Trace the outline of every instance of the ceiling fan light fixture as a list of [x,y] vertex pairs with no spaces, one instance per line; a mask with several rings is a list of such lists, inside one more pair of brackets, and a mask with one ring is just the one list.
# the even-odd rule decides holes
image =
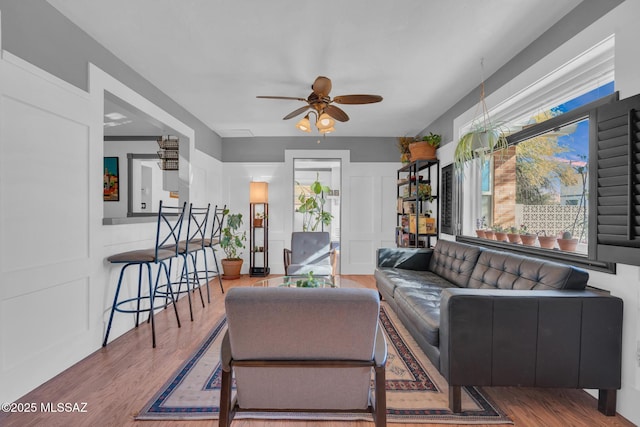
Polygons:
[[319,129],[319,132],[322,134],[327,134],[332,132],[336,130],[335,129],[332,125],[330,128]]
[[309,114],[306,115],[306,116],[299,121],[296,125],[297,128],[302,131],[307,132],[311,132],[311,126],[309,118]]
[[319,116],[319,117],[316,124],[319,130],[327,129],[329,128],[333,128],[335,121],[330,115],[324,112]]

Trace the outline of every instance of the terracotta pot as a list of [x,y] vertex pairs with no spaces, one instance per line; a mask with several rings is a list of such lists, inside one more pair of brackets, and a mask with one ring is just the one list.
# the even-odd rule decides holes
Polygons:
[[553,236],[538,236],[539,243],[541,248],[552,249],[554,248],[557,240],[557,237]]
[[409,147],[412,161],[419,160],[436,160],[436,148],[425,141],[418,141],[410,144]]
[[243,259],[222,259],[221,261],[223,269],[223,273],[222,278],[231,280],[235,279],[239,279],[241,275],[240,273],[243,263]]
[[253,226],[256,227],[262,227],[263,225],[263,219],[261,218],[254,218],[253,221]]
[[478,230],[480,229],[476,230],[477,237],[484,238],[486,238],[485,230]]
[[520,239],[524,245],[530,246],[534,246],[536,242],[538,236],[536,235],[522,234],[520,234]]
[[559,245],[560,250],[566,251],[570,251],[572,252],[576,250],[578,239],[571,238],[573,239],[557,239],[558,247]]
[[508,241],[508,233],[504,232],[495,232],[495,237],[497,241],[505,242]]
[[494,231],[490,231],[486,230],[485,232],[485,236],[487,239],[494,240],[496,239]]
[[512,233],[508,233],[507,235],[509,242],[518,244],[522,243],[521,239],[519,234]]

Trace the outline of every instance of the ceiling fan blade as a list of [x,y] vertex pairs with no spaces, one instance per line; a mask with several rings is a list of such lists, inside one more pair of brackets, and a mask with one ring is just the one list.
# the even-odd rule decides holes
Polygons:
[[336,120],[340,121],[341,122],[345,122],[349,120],[349,116],[341,109],[336,106],[332,105],[328,105],[323,111]]
[[307,102],[307,100],[303,98],[295,97],[275,96],[256,96],[256,98],[268,99],[272,99],[291,100],[297,100],[305,102]]
[[382,101],[382,97],[378,95],[357,94],[353,95],[349,95],[337,96],[332,101],[341,104],[363,104],[376,103]]
[[319,98],[323,98],[329,94],[332,88],[331,80],[329,78],[322,76],[318,76],[312,85],[313,92],[317,94]]
[[290,113],[283,118],[283,120],[287,120],[292,118],[304,112],[310,108],[309,104],[308,106],[307,104],[306,106],[299,108]]

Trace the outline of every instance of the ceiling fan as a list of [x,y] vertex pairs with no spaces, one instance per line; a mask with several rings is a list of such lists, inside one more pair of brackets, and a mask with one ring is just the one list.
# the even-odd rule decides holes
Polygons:
[[282,120],[288,120],[305,112],[310,109],[313,109],[306,116],[297,123],[296,127],[301,130],[307,132],[311,132],[311,126],[309,118],[311,113],[315,113],[316,117],[316,125],[320,133],[328,133],[334,131],[335,120],[345,122],[349,120],[349,116],[340,108],[332,104],[363,104],[376,103],[382,101],[382,97],[378,95],[357,94],[337,96],[332,99],[329,96],[332,86],[331,81],[328,77],[318,76],[312,85],[312,93],[306,98],[278,96],[257,96],[257,98],[293,100],[304,101],[307,105],[299,108],[286,115]]

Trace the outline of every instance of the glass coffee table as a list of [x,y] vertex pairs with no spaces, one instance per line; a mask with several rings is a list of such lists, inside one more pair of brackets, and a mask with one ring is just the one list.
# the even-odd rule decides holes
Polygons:
[[335,276],[333,282],[330,278],[324,277],[314,277],[310,279],[306,276],[277,276],[257,281],[251,286],[258,287],[283,287],[318,288],[352,288],[365,287],[359,283],[352,280]]

